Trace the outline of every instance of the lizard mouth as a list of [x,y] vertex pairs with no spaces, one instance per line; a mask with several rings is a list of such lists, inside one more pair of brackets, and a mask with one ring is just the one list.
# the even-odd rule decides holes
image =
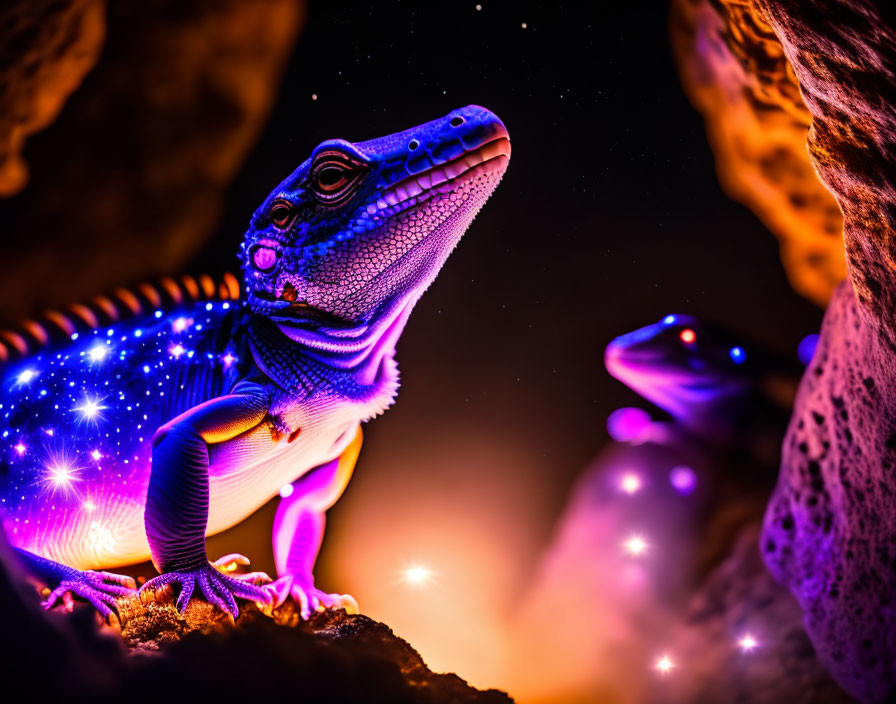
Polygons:
[[511,152],[510,140],[505,130],[502,135],[466,152],[457,157],[400,180],[385,190],[375,205],[368,206],[368,212],[386,215],[405,209],[424,201],[436,194],[443,194],[455,190],[458,183],[462,181],[469,181],[483,175],[494,174],[503,174],[507,167]]
[[282,306],[272,318],[278,322],[282,322],[294,325],[325,325],[335,327],[343,327],[351,324],[338,316],[311,305],[307,301],[299,300],[295,289],[288,281],[284,286],[283,290],[279,297],[263,292],[257,292],[258,297],[270,302],[289,305]]

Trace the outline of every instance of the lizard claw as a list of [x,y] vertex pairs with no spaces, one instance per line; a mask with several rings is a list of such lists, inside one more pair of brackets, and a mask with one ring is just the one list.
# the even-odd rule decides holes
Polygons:
[[246,557],[237,553],[230,553],[210,563],[221,572],[233,572],[240,566],[247,566],[250,564],[250,560]]
[[359,610],[356,600],[352,596],[345,594],[326,593],[316,588],[307,580],[291,575],[286,575],[262,587],[272,595],[274,607],[281,606],[290,595],[299,604],[301,617],[306,620],[310,619],[311,611],[321,611],[328,608],[343,609],[348,613],[358,614]]
[[108,622],[117,610],[117,597],[134,595],[136,584],[132,578],[107,572],[85,571],[71,570],[50,593],[43,603],[44,609],[52,609],[60,599],[66,610],[71,612],[73,608],[73,595],[87,600]]
[[[246,566],[250,565],[250,560],[244,556],[236,553],[232,553],[212,562],[212,566],[222,573],[227,573],[234,572],[240,566]],[[260,571],[246,573],[238,573],[230,576],[235,579],[257,585],[264,584],[272,581],[272,579],[267,573]]]
[[170,584],[180,584],[180,593],[176,602],[177,611],[183,612],[197,587],[206,601],[236,618],[239,614],[236,598],[258,602],[267,605],[272,601],[271,594],[266,590],[238,577],[248,577],[252,575],[228,576],[219,571],[213,562],[192,570],[168,572],[148,581],[141,587],[140,592],[151,591]]

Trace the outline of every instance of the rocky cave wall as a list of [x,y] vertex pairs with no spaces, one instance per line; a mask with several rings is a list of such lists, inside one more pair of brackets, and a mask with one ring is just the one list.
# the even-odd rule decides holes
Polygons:
[[670,9],[670,35],[672,50],[686,94],[705,119],[708,138],[714,154],[720,183],[729,196],[750,208],[779,240],[782,262],[794,290],[821,306],[827,303],[835,286],[847,275],[842,240],[842,217],[837,203],[818,178],[805,145],[812,116],[803,101],[796,78],[779,41],[753,0],[673,0]]
[[9,263],[0,282],[0,324],[11,324],[48,306],[60,306],[139,279],[175,272],[205,243],[218,222],[225,192],[256,140],[273,106],[287,61],[305,20],[305,0],[223,0],[212,4],[198,0],[152,0],[140,3],[94,0],[14,0],[0,9],[0,197],[0,215],[7,235],[0,239],[0,259]]

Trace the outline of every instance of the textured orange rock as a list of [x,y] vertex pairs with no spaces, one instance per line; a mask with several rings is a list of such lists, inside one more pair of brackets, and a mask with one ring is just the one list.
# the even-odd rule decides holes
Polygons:
[[28,180],[28,170],[21,153],[27,137],[52,123],[70,95],[81,83],[84,76],[96,64],[105,36],[105,0],[9,0],[0,6],[0,196],[8,196],[20,191]]
[[810,2],[759,0],[779,38],[800,82],[805,100],[814,118],[808,138],[809,151],[821,178],[836,198],[845,216],[844,231],[850,279],[859,301],[891,345],[896,349],[896,147],[896,24],[891,3],[867,0]]
[[809,159],[805,141],[812,117],[803,102],[793,73],[775,36],[752,0],[672,0],[670,20],[671,42],[684,88],[693,103],[705,118],[709,141],[715,155],[720,183],[729,195],[749,207],[780,240],[782,261],[794,290],[823,306],[846,273],[842,241],[842,217],[835,201],[820,182]]
[[154,0],[148,3],[112,3],[107,14],[108,34],[102,57],[55,124],[29,143],[32,178],[26,191],[0,205],[4,231],[15,235],[0,243],[0,258],[13,262],[0,282],[0,318],[20,319],[42,306],[55,307],[129,281],[175,271],[200,249],[217,224],[224,193],[263,127],[279,88],[281,75],[305,16],[305,0],[224,0],[212,3],[195,0]]

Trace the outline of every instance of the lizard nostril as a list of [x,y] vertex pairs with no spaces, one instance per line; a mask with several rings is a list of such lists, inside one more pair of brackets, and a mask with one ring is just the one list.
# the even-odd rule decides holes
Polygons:
[[414,151],[420,146],[420,142],[416,139],[412,139],[408,144],[408,148],[410,151]]
[[458,127],[463,124],[464,124],[465,120],[462,116],[456,116],[451,119],[449,124],[453,127]]

